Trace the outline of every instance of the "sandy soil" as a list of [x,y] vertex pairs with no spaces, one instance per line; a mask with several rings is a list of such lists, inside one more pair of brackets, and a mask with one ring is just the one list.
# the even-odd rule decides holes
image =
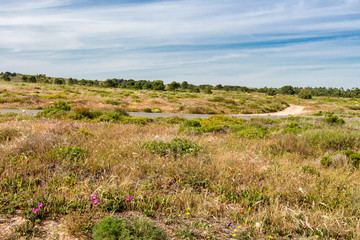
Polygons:
[[253,115],[260,116],[281,116],[294,115],[298,115],[303,114],[309,112],[305,110],[305,106],[291,105],[289,107],[281,111],[272,113],[259,114],[255,114]]

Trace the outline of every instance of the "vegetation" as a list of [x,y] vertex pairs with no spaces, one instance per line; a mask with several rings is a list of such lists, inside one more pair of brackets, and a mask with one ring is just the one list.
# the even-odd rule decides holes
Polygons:
[[[288,95],[284,98],[255,93],[245,94],[213,89],[212,94],[200,93],[117,89],[18,82],[0,83],[1,100],[18,98],[22,101],[3,103],[7,106],[27,107],[38,101],[45,111],[37,116],[10,114],[0,115],[0,239],[37,238],[61,239],[63,233],[79,239],[283,239],[359,239],[360,210],[359,206],[360,124],[359,120],[342,118],[338,113],[356,116],[356,110],[347,107],[360,105],[356,99],[314,97],[306,100]],[[228,106],[240,106],[249,102],[254,105],[263,107],[267,100],[274,100],[295,103],[306,103],[310,109],[319,110],[316,117],[289,117],[276,119],[254,118],[248,120],[215,114],[207,119],[197,118],[190,120],[178,117],[149,119],[127,116],[125,109],[137,101],[157,101],[148,106],[153,113],[156,108],[166,112],[166,102],[179,100],[212,104],[206,107]],[[23,219],[19,224],[15,224],[17,218]],[[326,107],[335,111],[330,113]],[[141,109],[146,107],[142,102]]]

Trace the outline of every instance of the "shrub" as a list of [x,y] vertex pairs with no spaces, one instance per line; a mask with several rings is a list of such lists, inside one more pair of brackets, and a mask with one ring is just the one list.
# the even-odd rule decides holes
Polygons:
[[59,148],[54,149],[53,152],[53,156],[57,159],[61,160],[62,161],[68,161],[71,163],[76,163],[87,156],[88,152],[79,147],[75,147],[70,145],[71,146],[63,146]]
[[303,132],[303,136],[307,142],[311,144],[312,146],[327,150],[335,150],[354,149],[360,145],[360,134],[359,132],[346,129],[339,131],[339,129],[333,129],[330,128],[326,129],[317,129],[309,131]]
[[71,107],[68,102],[64,101],[57,101],[59,102],[54,102],[54,108],[57,109],[66,111],[70,111],[71,109]]
[[151,108],[146,108],[145,107],[144,112],[151,113],[152,112]]
[[359,168],[360,162],[360,153],[356,152],[352,150],[344,150],[342,151],[338,151],[334,153],[324,157],[320,160],[321,165],[328,167],[330,166],[337,167],[342,166],[346,164],[350,164],[352,166],[356,168]]
[[299,98],[304,99],[311,99],[312,97],[311,90],[307,89],[302,89],[298,95]]
[[151,141],[144,144],[144,148],[151,152],[155,154],[158,154],[164,156],[173,156],[176,158],[177,156],[192,155],[197,155],[201,149],[199,145],[188,140],[183,139],[179,138],[175,138],[170,141],[171,142],[157,141]]
[[148,221],[141,218],[129,220],[126,220],[113,217],[106,217],[94,226],[93,231],[93,236],[94,240],[165,240],[167,237],[165,232],[160,228],[155,226],[154,223]]
[[107,100],[105,100],[106,105],[107,104],[116,105],[120,105],[120,102],[115,100],[109,99]]
[[344,119],[337,117],[339,116],[333,115],[335,116],[331,115],[329,117],[324,119],[326,123],[327,122],[329,124],[343,124],[345,123]]

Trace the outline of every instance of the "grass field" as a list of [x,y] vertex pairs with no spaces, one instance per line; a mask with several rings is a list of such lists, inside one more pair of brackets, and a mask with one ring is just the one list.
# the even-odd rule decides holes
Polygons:
[[[359,99],[325,98],[299,99],[295,96],[270,96],[237,92],[215,91],[211,95],[200,93],[176,92],[136,91],[73,86],[64,86],[0,82],[1,108],[41,108],[47,111],[35,117],[12,114],[0,115],[0,239],[101,239],[101,233],[108,231],[122,239],[360,239],[359,181],[360,149],[360,121],[344,120],[340,117],[359,116]],[[262,118],[246,120],[216,115],[207,119],[188,120],[180,118],[167,118],[149,119],[128,117],[120,108],[130,111],[142,111],[149,107],[152,111],[202,113],[252,113],[271,112],[281,110],[290,104],[306,106],[310,116],[315,113],[320,118],[296,117],[275,120]],[[124,229],[121,233],[114,231],[115,226]],[[109,219],[105,216],[117,217]]]

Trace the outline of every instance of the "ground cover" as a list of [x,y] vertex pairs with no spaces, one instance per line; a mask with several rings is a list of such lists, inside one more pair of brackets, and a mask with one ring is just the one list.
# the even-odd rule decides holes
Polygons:
[[[287,238],[328,239],[356,239],[360,238],[359,181],[360,125],[358,121],[344,120],[334,114],[325,114],[319,118],[291,117],[277,120],[258,118],[247,120],[216,116],[205,119],[186,120],[178,117],[149,120],[129,117],[121,110],[79,110],[68,112],[73,107],[71,101],[65,98],[50,104],[47,112],[35,117],[12,114],[0,115],[0,225],[1,239],[77,239],[95,239],[105,232],[121,239],[147,239],[283,239]],[[116,232],[111,225],[121,226],[122,232]]]

